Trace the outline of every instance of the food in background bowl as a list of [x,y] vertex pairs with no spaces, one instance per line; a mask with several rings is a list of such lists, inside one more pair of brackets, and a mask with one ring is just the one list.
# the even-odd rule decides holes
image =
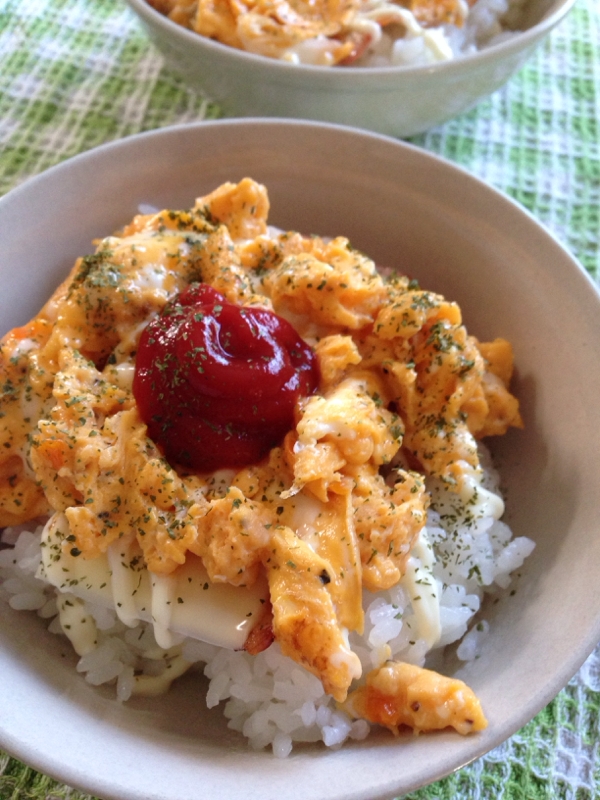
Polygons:
[[[522,425],[517,400],[509,392],[513,350],[504,338],[483,344],[467,333],[457,304],[421,287],[414,278],[380,271],[344,237],[328,239],[268,228],[268,193],[259,183],[224,184],[188,208],[139,215],[118,234],[101,240],[95,253],[78,260],[70,275],[31,322],[6,334],[2,344],[0,524],[5,526],[0,564],[12,607],[35,609],[72,642],[89,683],[115,683],[118,698],[161,692],[197,662],[207,666],[209,706],[228,698],[225,716],[259,748],[271,744],[276,755],[287,756],[294,742],[322,741],[331,746],[367,736],[369,723],[427,731],[451,727],[463,734],[484,729],[487,722],[476,697],[463,682],[424,668],[427,656],[462,638],[458,656],[468,661],[479,655],[487,624],[476,616],[485,591],[506,587],[534,544],[500,522],[505,508],[489,458],[478,440]],[[32,520],[50,517],[32,531]]]
[[510,32],[507,15],[518,11],[523,0],[479,0],[468,3],[464,0],[415,0],[411,2],[391,2],[387,0],[323,0],[311,3],[283,0],[276,4],[261,0],[249,3],[203,0],[184,2],[180,0],[148,0],[150,5],[173,21],[201,35],[248,52],[297,64],[356,66],[424,65],[451,59],[457,55],[475,52],[482,46],[499,41]]

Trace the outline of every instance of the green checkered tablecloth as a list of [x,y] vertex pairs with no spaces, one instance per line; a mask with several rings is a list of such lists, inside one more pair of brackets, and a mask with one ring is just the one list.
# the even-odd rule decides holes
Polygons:
[[[207,99],[190,91],[165,65],[123,0],[0,0],[0,194],[60,161],[109,140],[171,124],[217,117],[220,110]],[[508,85],[468,113],[411,141],[460,165],[522,203],[566,245],[594,277],[600,277],[600,5],[598,0],[579,0],[574,9]],[[410,795],[411,800],[496,798],[504,800],[555,798],[582,800],[600,797],[600,647],[556,699],[516,735],[486,756],[448,778]],[[0,800],[45,800],[90,798],[41,775],[0,751]]]

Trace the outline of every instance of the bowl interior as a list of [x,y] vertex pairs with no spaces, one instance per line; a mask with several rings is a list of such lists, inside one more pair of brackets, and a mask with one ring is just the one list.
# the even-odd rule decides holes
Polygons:
[[483,734],[466,738],[445,734],[395,739],[382,734],[332,753],[318,747],[299,747],[286,762],[247,748],[244,740],[228,730],[218,710],[205,711],[200,678],[186,676],[168,696],[118,705],[108,691],[92,689],[76,673],[66,643],[46,632],[40,619],[0,606],[0,664],[6,689],[0,696],[0,745],[39,769],[108,800],[193,800],[201,785],[205,796],[280,798],[368,800],[393,797],[438,778],[494,747],[524,724],[564,686],[600,638],[600,595],[590,590],[600,580],[600,538],[596,536],[598,483],[600,472],[600,335],[600,300],[589,278],[565,250],[522,209],[454,166],[405,144],[351,129],[302,122],[238,120],[167,129],[123,140],[78,157],[32,180],[0,201],[0,228],[4,231],[1,270],[0,322],[3,332],[34,314],[78,256],[92,251],[91,240],[115,231],[135,214],[139,203],[183,208],[224,181],[250,176],[269,187],[272,224],[308,233],[343,234],[382,265],[394,266],[460,303],[468,330],[483,340],[505,335],[514,344],[517,368],[516,391],[522,402],[525,431],[514,431],[493,445],[507,494],[509,521],[516,535],[529,535],[537,544],[514,587],[486,609],[493,633],[480,660],[459,668],[449,654],[445,668],[468,681],[479,695],[491,725]]

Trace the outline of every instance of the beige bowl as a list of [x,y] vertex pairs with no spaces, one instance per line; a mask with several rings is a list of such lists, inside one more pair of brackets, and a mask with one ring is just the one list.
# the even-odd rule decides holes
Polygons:
[[335,68],[291,64],[244,52],[205,38],[172,22],[149,6],[144,0],[128,0],[129,5],[140,18],[152,39],[174,70],[181,74],[192,88],[203,91],[219,103],[227,116],[267,116],[303,118],[356,126],[391,135],[403,137],[422,132],[463,112],[503,85],[524,62],[541,41],[572,7],[574,0],[531,0],[527,1],[519,26],[523,32],[486,50],[454,60],[421,67]]
[[92,239],[112,232],[136,213],[139,202],[181,208],[224,181],[251,176],[269,186],[273,224],[306,232],[344,234],[381,264],[398,267],[460,303],[470,332],[485,339],[503,335],[514,343],[518,373],[516,390],[521,399],[526,428],[503,437],[494,447],[507,491],[509,521],[516,535],[530,535],[538,545],[525,564],[514,595],[507,593],[485,610],[492,632],[481,659],[460,668],[449,652],[443,669],[467,680],[480,697],[490,723],[486,732],[464,738],[454,734],[393,737],[385,732],[333,752],[319,746],[298,747],[287,761],[249,750],[242,737],[228,730],[218,708],[207,713],[197,678],[187,676],[166,696],[119,705],[108,690],[91,688],[74,669],[75,659],[62,639],[47,633],[43,621],[0,603],[0,746],[42,771],[107,800],[197,800],[198,796],[242,800],[386,800],[439,778],[493,748],[531,719],[569,680],[600,638],[600,541],[597,534],[600,463],[600,297],[584,271],[546,231],[520,207],[456,167],[406,144],[349,129],[300,122],[240,120],[173,128],[129,138],[79,156],[24,184],[0,201],[3,256],[0,266],[0,323],[3,330],[25,322],[44,301],[78,255],[90,252]]

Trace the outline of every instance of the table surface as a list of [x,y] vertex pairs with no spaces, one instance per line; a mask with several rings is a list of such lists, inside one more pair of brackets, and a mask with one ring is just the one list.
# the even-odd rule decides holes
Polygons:
[[[123,0],[0,0],[0,195],[58,162],[110,140],[169,125],[218,117],[219,107],[189,89],[167,68]],[[517,200],[551,230],[597,280],[600,276],[600,4],[597,0],[578,0],[573,10],[507,85],[468,113],[409,141],[456,163]],[[559,696],[512,738],[484,757],[443,780],[408,796],[413,800],[452,798],[504,798],[585,800],[600,796],[600,646]],[[89,796],[55,782],[0,751],[0,800],[89,800]]]

